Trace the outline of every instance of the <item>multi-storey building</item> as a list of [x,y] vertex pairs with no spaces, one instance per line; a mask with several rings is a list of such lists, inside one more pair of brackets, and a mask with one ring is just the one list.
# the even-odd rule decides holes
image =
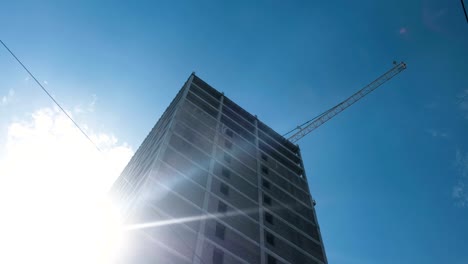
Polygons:
[[231,100],[196,76],[192,74],[139,148],[114,185],[112,192],[119,201],[127,223],[133,226],[125,254],[118,263],[190,263],[209,264],[260,263],[264,264],[297,263],[327,263],[320,232],[301,157],[299,147],[291,143]]

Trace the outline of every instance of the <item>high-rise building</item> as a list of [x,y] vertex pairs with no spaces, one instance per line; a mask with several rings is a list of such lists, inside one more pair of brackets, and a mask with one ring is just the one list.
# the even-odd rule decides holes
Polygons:
[[299,148],[284,138],[231,100],[196,76],[192,74],[137,151],[113,186],[112,193],[119,202],[127,224],[132,227],[125,255],[120,258],[119,263],[168,263],[187,264],[191,263],[208,264],[260,263],[265,264],[296,263],[327,263],[313,202],[310,193]]

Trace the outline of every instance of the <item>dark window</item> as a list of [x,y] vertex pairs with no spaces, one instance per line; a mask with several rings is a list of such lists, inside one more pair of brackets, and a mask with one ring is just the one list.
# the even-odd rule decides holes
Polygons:
[[263,201],[264,199],[264,204],[271,205],[272,203],[271,198],[269,196],[265,195],[264,194]]
[[263,174],[268,175],[269,171],[270,170],[266,167],[262,165],[261,169]]
[[264,161],[268,161],[268,156],[266,154],[262,153],[261,156],[261,157]]
[[263,187],[267,188],[265,189],[270,189],[270,182],[264,179],[262,179],[262,183]]
[[229,194],[229,186],[225,185],[227,184],[221,183],[220,186],[220,192],[225,195],[228,196]]
[[224,203],[220,201],[218,203],[218,212],[222,213],[226,213],[227,211],[227,205]]
[[231,156],[226,153],[224,153],[224,159],[227,163],[231,163]]
[[216,237],[217,237],[222,240],[224,240],[225,236],[225,231],[226,227],[219,223],[216,223],[216,227],[215,232]]
[[228,141],[230,140],[225,140],[225,147],[229,149],[233,148],[232,147],[232,142]]
[[267,264],[277,264],[276,258],[272,257],[274,256],[268,255],[267,256]]
[[230,170],[224,167],[222,169],[222,176],[223,176],[229,179],[230,177]]
[[212,263],[215,264],[222,264],[223,262],[224,252],[217,248],[216,247],[213,251],[213,259]]
[[273,246],[275,245],[275,237],[270,233],[266,232],[266,239],[267,243]]
[[273,224],[273,215],[269,214],[271,213],[265,212],[265,221],[271,224]]
[[226,129],[225,134],[226,132],[226,135],[232,138],[233,136],[233,131],[229,129]]

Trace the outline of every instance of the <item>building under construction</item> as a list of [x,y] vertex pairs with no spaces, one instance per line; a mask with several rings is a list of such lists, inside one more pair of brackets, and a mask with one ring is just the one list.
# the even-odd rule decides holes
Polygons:
[[191,263],[208,264],[260,263],[264,264],[297,263],[327,263],[313,201],[311,197],[299,147],[284,138],[231,100],[196,76],[192,74],[146,138],[113,186],[112,193],[119,202],[127,224],[135,227],[130,233],[128,247],[117,263],[174,263],[187,264]]

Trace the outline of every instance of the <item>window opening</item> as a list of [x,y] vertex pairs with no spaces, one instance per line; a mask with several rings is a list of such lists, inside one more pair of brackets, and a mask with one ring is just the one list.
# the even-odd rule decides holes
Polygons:
[[213,252],[213,256],[212,260],[213,264],[221,264],[223,263],[224,253],[223,251],[218,248],[214,248]]
[[218,212],[222,213],[226,213],[227,211],[227,205],[224,203],[220,201],[218,203]]
[[273,215],[267,212],[265,212],[265,221],[273,225]]
[[264,179],[262,179],[262,184],[264,188],[269,189],[270,189],[270,182]]
[[223,225],[219,223],[216,223],[216,227],[215,232],[216,237],[217,237],[222,240],[224,240],[225,236],[225,231],[226,227]]
[[267,255],[267,264],[277,264],[277,262],[276,258],[275,258],[272,256],[271,255]]
[[273,246],[275,245],[275,238],[272,234],[267,232],[266,235],[266,239],[267,243]]
[[224,159],[227,163],[231,163],[231,156],[226,153],[224,153]]
[[229,186],[225,185],[227,184],[221,183],[220,186],[220,192],[226,196],[230,195],[229,194]]
[[225,140],[225,147],[228,149],[232,149],[232,142],[228,140]]
[[263,199],[264,203],[264,204],[269,205],[271,205],[272,204],[271,197],[267,196],[269,195],[264,195]]
[[230,170],[225,167],[223,167],[222,170],[222,176],[223,176],[229,179],[230,177],[230,172],[231,174]]
[[225,134],[230,137],[232,138],[233,136],[233,131],[229,129],[226,129]]

